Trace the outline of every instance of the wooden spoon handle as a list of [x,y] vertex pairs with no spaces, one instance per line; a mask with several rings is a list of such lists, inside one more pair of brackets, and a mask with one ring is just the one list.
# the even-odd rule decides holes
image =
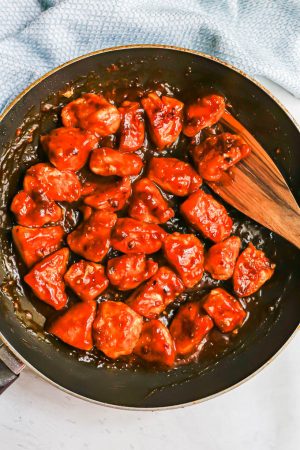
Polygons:
[[279,170],[273,161],[267,153],[245,127],[229,113],[226,110],[221,120],[229,129],[243,137],[252,150],[251,154],[246,159],[241,161],[232,171],[234,181],[232,185],[217,186],[210,183],[211,187],[226,201],[253,219],[272,230],[300,248],[300,209],[288,186]]
[[[300,249],[300,214],[296,215],[294,214],[290,214],[292,215],[287,218],[286,223],[280,234],[293,244],[299,249]],[[282,219],[285,220],[285,218]]]
[[281,179],[284,185],[287,186],[284,178],[279,170],[273,161],[267,153],[259,143],[249,131],[236,119],[229,113],[225,111],[222,117],[221,121],[233,131],[241,136],[251,148],[253,153],[263,160],[263,161],[269,168],[275,178]]

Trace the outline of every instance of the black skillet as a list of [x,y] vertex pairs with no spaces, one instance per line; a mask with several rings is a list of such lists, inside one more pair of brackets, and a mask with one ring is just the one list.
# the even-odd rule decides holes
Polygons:
[[[169,371],[150,370],[142,366],[133,367],[129,359],[113,363],[94,353],[87,355],[75,351],[43,332],[43,322],[49,314],[49,308],[37,301],[20,281],[24,268],[12,245],[10,233],[13,218],[9,212],[9,203],[20,185],[25,168],[44,158],[38,146],[38,135],[59,125],[59,112],[62,105],[82,92],[101,89],[117,100],[126,92],[133,98],[141,94],[140,84],[149,89],[155,88],[166,93],[170,91],[184,102],[208,92],[222,93],[232,105],[232,111],[272,156],[288,182],[297,200],[300,201],[300,135],[297,126],[279,103],[263,88],[240,71],[207,55],[176,48],[143,45],[104,50],[76,59],[47,74],[24,91],[1,115],[0,149],[1,228],[0,232],[1,248],[0,272],[1,282],[0,323],[1,338],[13,354],[43,377],[67,392],[102,404],[131,408],[160,408],[184,405],[206,399],[229,389],[245,380],[269,362],[286,343],[295,331],[300,321],[300,252],[290,244],[230,208],[228,208],[236,223],[236,233],[242,237],[244,247],[251,238],[256,245],[263,247],[277,265],[276,275],[260,292],[245,303],[250,313],[248,320],[237,336],[225,338],[215,333],[198,360]],[[15,378],[1,362],[0,370],[3,388]],[[207,276],[202,286],[190,296],[197,299],[213,283]],[[8,362],[8,351],[2,347],[0,355],[15,372],[19,370],[12,357]],[[186,153],[186,143],[183,139],[171,153],[183,158]]]

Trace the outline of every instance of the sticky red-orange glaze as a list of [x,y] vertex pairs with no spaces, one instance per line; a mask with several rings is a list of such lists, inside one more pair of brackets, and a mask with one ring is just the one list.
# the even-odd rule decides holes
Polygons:
[[124,255],[110,259],[107,264],[107,275],[111,284],[121,291],[133,289],[140,285],[141,283],[150,278],[158,271],[158,264],[151,259],[146,259],[145,254],[139,253],[137,254],[130,254]]
[[67,248],[63,248],[51,254],[36,264],[24,278],[25,282],[30,286],[36,296],[41,300],[58,310],[64,307],[67,302],[67,296],[65,290],[65,284],[63,280],[63,277],[67,269],[67,265],[69,257],[69,251]]
[[119,109],[121,115],[120,136],[120,140],[119,149],[124,152],[133,152],[138,150],[143,145],[145,137],[145,127],[143,115],[143,111],[141,108],[139,103],[137,102],[124,101]]
[[108,286],[109,282],[105,275],[105,269],[102,265],[87,261],[81,260],[72,265],[68,270],[64,277],[66,283],[76,294],[81,300],[86,301],[91,301],[96,299]]
[[24,190],[30,194],[38,194],[45,197],[49,200],[56,201],[62,201],[71,202],[76,201],[80,198],[81,192],[81,184],[76,174],[69,171],[61,171],[46,163],[39,163],[29,168],[26,173],[23,184]]
[[207,181],[217,181],[221,179],[225,171],[250,154],[251,150],[244,140],[240,136],[229,133],[222,133],[222,134],[208,138],[202,143],[192,149],[192,153],[194,161],[200,175]]
[[96,347],[108,356],[113,359],[123,355],[128,355],[132,352],[138,341],[142,328],[143,321],[142,317],[125,304],[121,302],[107,301],[99,304],[96,318],[93,325],[93,334]]
[[164,239],[163,246],[164,254],[168,262],[178,273],[186,287],[191,288],[201,280],[203,273],[204,254],[203,245],[195,235],[189,234],[174,233],[169,235]]
[[120,114],[117,108],[106,100],[102,95],[97,95],[92,93],[88,93],[67,104],[62,110],[61,114],[63,125],[66,127],[78,127],[96,134],[97,136],[102,137],[115,133],[119,128],[121,120]]
[[174,216],[174,212],[153,182],[147,178],[142,178],[133,185],[133,194],[129,208],[129,214],[132,218],[146,222],[159,224],[166,222]]
[[260,289],[264,283],[272,277],[276,266],[268,259],[263,251],[258,250],[251,242],[246,249],[242,252],[237,261],[233,276],[234,290],[238,296],[242,297],[251,295]]
[[214,321],[217,327],[224,333],[232,331],[238,327],[241,326],[246,316],[246,313],[239,302],[232,296],[222,288],[217,288],[210,291],[210,293],[206,296],[203,304],[203,308],[207,313]]
[[20,226],[13,226],[12,233],[13,240],[23,260],[28,267],[30,267],[48,255],[59,249],[62,244],[63,237],[65,233],[62,227],[58,225],[59,226],[51,226],[44,228],[31,228]]
[[215,242],[219,242],[225,239],[230,235],[233,223],[224,206],[222,205],[210,195],[200,189],[189,197],[183,204],[182,202],[180,209],[181,213],[187,222],[202,233],[206,237]]
[[186,196],[198,190],[202,183],[202,179],[192,167],[190,164],[175,158],[163,158],[153,157],[149,163],[148,178],[155,182],[157,184],[164,190],[172,194],[179,196]]
[[44,149],[48,155],[50,162],[58,169],[63,171],[65,170],[78,171],[86,164],[90,151],[96,147],[98,143],[98,140],[95,135],[77,128],[69,127],[63,127],[52,130],[48,135],[41,136],[40,140]]
[[204,128],[211,126],[218,122],[222,116],[225,110],[225,101],[223,97],[219,95],[209,95],[202,98],[197,99],[196,103],[193,103],[186,108],[185,116],[185,124],[183,130],[184,134],[189,137],[194,137],[200,131]]
[[235,264],[238,257],[241,245],[241,241],[239,237],[235,236],[231,236],[225,240],[210,247],[205,257],[205,263],[204,267],[206,271],[210,273],[213,278],[219,280],[227,280],[232,277],[234,270]]
[[198,348],[204,338],[213,326],[213,322],[211,318],[203,313],[199,302],[188,302],[181,306],[180,307],[170,326],[170,333],[175,343],[176,353],[182,356],[194,353]]
[[94,150],[91,155],[90,162],[90,167],[91,171],[98,175],[106,176],[110,176],[114,175],[122,177],[137,175],[140,173],[143,166],[143,163],[140,157],[134,154],[126,154],[119,151],[108,148],[103,147]]
[[175,349],[173,340],[167,327],[163,323],[156,319],[153,319],[147,322],[144,322],[140,337],[134,349],[134,353],[144,360],[155,363],[168,366],[173,366],[175,358]]
[[141,102],[149,120],[150,132],[151,137],[154,143],[159,149],[163,149],[176,141],[182,129],[183,103],[174,98],[165,96],[160,97],[155,93],[149,93],[147,97],[143,98]]
[[119,218],[113,231],[111,241],[112,247],[124,253],[142,253],[149,254],[154,253],[161,248],[163,239],[166,235],[165,231],[157,225],[139,221],[131,218]]
[[24,191],[19,191],[14,197],[10,208],[13,213],[18,224],[27,227],[41,227],[49,223],[55,223],[62,219],[62,210],[56,203],[47,199],[43,199],[38,195],[31,195]]
[[142,286],[135,291],[133,293],[127,300],[127,304],[139,314],[149,319],[158,317],[159,314],[164,311],[169,304],[174,301],[176,297],[184,291],[184,286],[181,280],[172,270],[167,267],[160,267],[156,274]]
[[91,208],[86,207],[85,212],[86,219],[72,232],[68,236],[67,241],[69,246],[73,252],[93,262],[100,262],[108,252],[110,245],[110,240],[111,232],[117,218],[115,214],[104,211],[92,211]]
[[96,302],[91,302],[89,303],[79,303],[71,306],[69,310],[53,322],[48,330],[52,334],[73,347],[83,350],[91,350],[93,346],[92,331],[92,325],[95,317],[96,309]]
[[[185,104],[177,97],[190,98],[168,84],[149,80],[143,89],[140,81],[126,88],[118,89],[113,77],[106,91],[103,82],[88,88],[97,92],[102,88],[105,94],[85,93],[67,104],[65,95],[55,105],[53,118],[55,123],[59,106],[65,104],[61,111],[61,125],[39,138],[47,161],[36,163],[27,169],[23,181],[23,190],[14,195],[10,208],[14,216],[13,241],[24,263],[22,270],[28,271],[24,279],[37,298],[61,312],[47,315],[47,331],[72,347],[89,353],[84,356],[104,361],[121,358],[128,367],[144,364],[142,360],[166,370],[197,358],[220,354],[219,350],[232,341],[251,314],[252,303],[237,299],[223,288],[233,289],[238,297],[253,295],[272,275],[275,267],[263,252],[251,244],[239,255],[241,246],[249,242],[239,219],[232,220],[224,206],[209,191],[209,186],[201,188],[203,182],[223,182],[228,170],[252,151],[241,137],[228,132],[220,120],[225,110],[225,99],[220,95],[210,94]],[[81,95],[76,87],[74,96]],[[232,231],[242,237],[231,236]],[[118,72],[118,66],[109,69]]]

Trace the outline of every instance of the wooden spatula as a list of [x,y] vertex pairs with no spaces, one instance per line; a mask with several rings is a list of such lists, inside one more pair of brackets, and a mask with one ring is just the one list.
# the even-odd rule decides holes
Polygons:
[[250,133],[246,130],[244,126],[229,113],[225,112],[221,120],[231,131],[243,137],[252,150],[251,154],[232,169],[232,182],[223,184],[209,183],[210,187],[227,202],[248,216],[286,239],[300,249],[300,209],[288,186],[280,172],[272,160],[266,152]]

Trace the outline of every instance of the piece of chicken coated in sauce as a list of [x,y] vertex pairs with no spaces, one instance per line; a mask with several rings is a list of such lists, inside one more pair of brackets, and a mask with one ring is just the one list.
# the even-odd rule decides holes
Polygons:
[[93,326],[93,335],[96,347],[110,358],[115,359],[121,356],[131,354],[138,341],[141,333],[143,322],[143,318],[129,307],[129,306],[122,302],[108,301],[99,303],[97,314]]
[[157,319],[152,319],[144,323],[140,337],[134,349],[134,353],[144,360],[149,362],[171,367],[174,365],[175,355],[175,349],[173,340],[167,327]]
[[93,133],[98,137],[104,137],[116,133],[120,125],[121,117],[117,108],[106,100],[102,95],[97,95],[93,93],[87,93],[69,103],[62,109],[61,116],[64,127],[78,127]]
[[78,200],[81,195],[81,184],[78,177],[74,172],[68,171],[61,171],[47,163],[39,163],[32,166],[26,172],[23,184],[24,190],[30,194],[40,195],[42,197],[46,197],[48,200],[57,201],[73,202]]
[[240,303],[235,298],[222,288],[218,288],[211,290],[204,300],[203,307],[207,313],[214,321],[217,327],[224,333],[231,332],[237,328],[241,326],[246,316],[246,313]]
[[62,210],[56,203],[47,199],[42,199],[39,195],[29,194],[23,190],[18,192],[14,197],[10,208],[13,213],[18,224],[27,227],[41,227],[44,225],[51,223],[55,223],[61,220],[63,215]]
[[146,222],[159,224],[164,223],[171,219],[175,214],[173,210],[169,205],[153,182],[147,178],[143,178],[134,183],[133,188],[133,195],[130,202],[129,209],[129,214],[132,218]]
[[86,259],[95,262],[100,262],[106,255],[110,247],[110,243],[111,231],[117,220],[117,216],[111,212],[103,211],[94,211],[93,213],[90,207],[83,208],[84,214],[84,220],[75,230],[68,235],[67,242],[72,251]]
[[199,173],[204,180],[214,182],[221,180],[225,171],[234,166],[238,162],[249,155],[251,151],[250,147],[248,145],[240,136],[229,133],[223,133],[216,136],[210,137],[199,145],[192,148],[192,153],[195,164]]
[[138,155],[125,153],[121,153],[120,151],[105,147],[101,147],[94,150],[91,154],[90,163],[89,163],[91,171],[98,175],[105,176],[114,176],[124,177],[138,175],[141,171],[143,167],[143,161]]
[[135,288],[145,281],[153,276],[158,271],[158,264],[151,259],[146,259],[145,254],[140,253],[136,254],[126,254],[110,259],[107,264],[107,275],[111,284],[121,291],[130,290]]
[[144,222],[130,218],[118,218],[116,225],[112,233],[111,243],[113,248],[123,253],[142,253],[149,254],[157,252],[161,248],[163,239],[166,235],[165,231],[157,225]]
[[153,181],[164,190],[177,196],[186,196],[198,190],[202,184],[202,180],[199,174],[193,169],[191,165],[176,158],[154,157],[150,161],[148,173],[148,178]]
[[64,170],[77,171],[81,169],[86,163],[91,150],[97,147],[98,143],[96,136],[86,131],[71,127],[62,127],[52,130],[48,135],[41,136],[40,140],[43,147],[48,156],[51,163],[58,169],[64,171]]
[[12,235],[14,243],[23,260],[28,267],[30,267],[48,255],[59,249],[62,245],[64,233],[63,227],[59,225],[57,226],[51,226],[43,228],[32,228],[21,226],[14,226],[12,229]]
[[168,262],[176,271],[187,288],[191,288],[197,284],[202,278],[204,270],[203,266],[204,262],[204,253],[203,246],[199,239],[193,234],[182,234],[177,232],[168,235],[163,242],[163,248],[164,254]]
[[234,291],[239,297],[250,296],[259,290],[265,282],[267,282],[272,276],[276,266],[267,257],[263,251],[259,250],[251,243],[249,243],[248,247],[241,253],[236,263],[233,276]]
[[189,137],[193,137],[197,134],[204,128],[211,126],[218,122],[221,118],[225,110],[225,101],[222,96],[213,94],[197,99],[197,101],[187,106],[185,112],[185,122],[183,128],[183,133]]
[[180,211],[186,221],[193,227],[204,235],[204,237],[208,238],[215,242],[219,242],[229,237],[231,232],[233,223],[224,206],[221,204],[209,194],[200,189],[187,198],[180,206]]
[[183,111],[184,104],[175,98],[165,96],[159,97],[156,93],[152,92],[146,97],[141,100],[144,109],[147,115],[149,122],[149,129],[151,138],[155,145],[161,150],[172,145],[178,138],[182,129]]
[[91,302],[89,303],[77,303],[72,306],[61,316],[56,319],[51,325],[48,330],[49,332],[57,337],[64,342],[73,347],[83,350],[91,350],[93,346],[92,331],[92,326],[96,312],[96,302]]
[[126,303],[139,314],[149,319],[156,318],[165,310],[168,305],[174,301],[176,297],[184,291],[184,286],[181,279],[170,269],[165,266],[161,266],[154,276],[143,285],[138,288],[127,300]]
[[130,177],[125,177],[114,181],[109,180],[109,181],[93,182],[86,182],[83,184],[82,193],[84,203],[89,206],[99,210],[114,212],[114,211],[118,211],[124,208],[132,192]]
[[65,290],[65,285],[63,277],[67,269],[67,265],[69,257],[69,251],[67,248],[63,248],[51,254],[36,264],[24,278],[25,282],[29,285],[37,297],[57,310],[61,309],[67,304],[67,296]]
[[214,279],[219,280],[227,280],[233,276],[234,269],[236,261],[238,257],[241,245],[241,241],[239,237],[235,236],[231,236],[223,241],[212,246],[209,249],[205,256],[205,263],[204,265],[205,271],[209,272]]
[[174,341],[177,355],[184,356],[194,353],[198,350],[200,345],[207,334],[213,327],[213,321],[208,315],[204,314],[201,307],[201,303],[197,301],[198,302],[188,302],[180,306],[170,326],[170,333]]
[[121,116],[120,135],[120,139],[119,150],[123,152],[133,152],[139,150],[142,146],[144,142],[145,136],[145,126],[143,114],[143,110],[141,108],[139,103],[137,102],[124,101],[119,109]]
[[76,294],[81,300],[89,302],[94,300],[109,286],[109,282],[105,274],[105,268],[101,264],[97,264],[89,261],[81,260],[71,265],[64,277],[66,283]]

